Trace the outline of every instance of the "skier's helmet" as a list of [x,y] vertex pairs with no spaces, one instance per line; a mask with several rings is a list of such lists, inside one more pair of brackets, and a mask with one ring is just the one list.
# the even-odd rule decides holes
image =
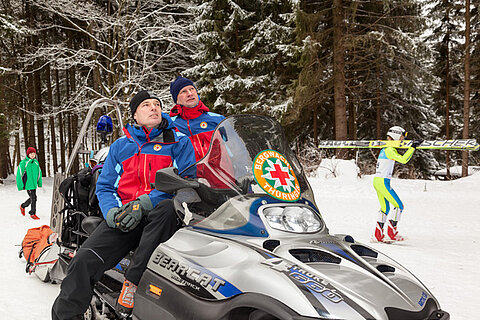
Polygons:
[[399,126],[394,126],[390,128],[387,133],[387,136],[389,136],[394,140],[400,140],[401,135],[402,136],[405,136],[406,130]]

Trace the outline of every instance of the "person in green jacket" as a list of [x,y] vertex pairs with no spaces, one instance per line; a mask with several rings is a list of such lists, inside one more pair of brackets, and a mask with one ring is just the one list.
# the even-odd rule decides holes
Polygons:
[[40,219],[36,214],[36,200],[37,202],[36,189],[38,187],[42,187],[42,173],[39,164],[38,160],[36,158],[36,149],[30,146],[27,150],[27,157],[19,163],[16,176],[17,187],[19,191],[26,190],[28,194],[29,198],[25,202],[20,205],[21,214],[25,216],[25,208],[31,205],[31,209],[29,213],[32,219],[36,220]]

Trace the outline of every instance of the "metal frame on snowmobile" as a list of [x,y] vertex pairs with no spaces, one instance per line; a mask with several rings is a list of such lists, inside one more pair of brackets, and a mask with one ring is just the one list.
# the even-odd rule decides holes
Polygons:
[[116,113],[118,120],[118,124],[119,136],[123,135],[123,123],[122,114],[117,102],[113,100],[105,98],[100,98],[93,102],[90,106],[72,151],[69,157],[65,171],[57,173],[54,176],[50,224],[51,229],[58,234],[61,240],[62,235],[64,216],[65,201],[59,192],[59,187],[62,182],[69,175],[76,157],[81,154],[87,153],[85,151],[80,149],[81,145],[85,142],[85,137],[89,125],[95,110],[100,107],[107,106],[113,107]]

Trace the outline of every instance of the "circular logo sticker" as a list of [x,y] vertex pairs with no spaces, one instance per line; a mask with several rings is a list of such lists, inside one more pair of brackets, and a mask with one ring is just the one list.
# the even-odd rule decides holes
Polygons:
[[208,127],[206,126],[208,126],[206,122],[201,122],[200,125],[200,127],[204,129]]
[[162,146],[159,144],[157,144],[153,146],[153,149],[156,151],[158,151],[162,149]]
[[273,150],[265,150],[256,155],[253,165],[254,177],[259,186],[267,193],[278,200],[293,202],[299,200],[301,192],[299,184],[290,164],[284,156],[278,152]]

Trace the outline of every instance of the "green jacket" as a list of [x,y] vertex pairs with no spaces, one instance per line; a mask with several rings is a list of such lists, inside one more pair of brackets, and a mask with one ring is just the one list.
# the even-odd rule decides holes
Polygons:
[[17,185],[18,190],[34,190],[38,187],[42,187],[42,173],[37,159],[31,159],[27,157],[27,158],[21,161],[17,169],[16,179]]

